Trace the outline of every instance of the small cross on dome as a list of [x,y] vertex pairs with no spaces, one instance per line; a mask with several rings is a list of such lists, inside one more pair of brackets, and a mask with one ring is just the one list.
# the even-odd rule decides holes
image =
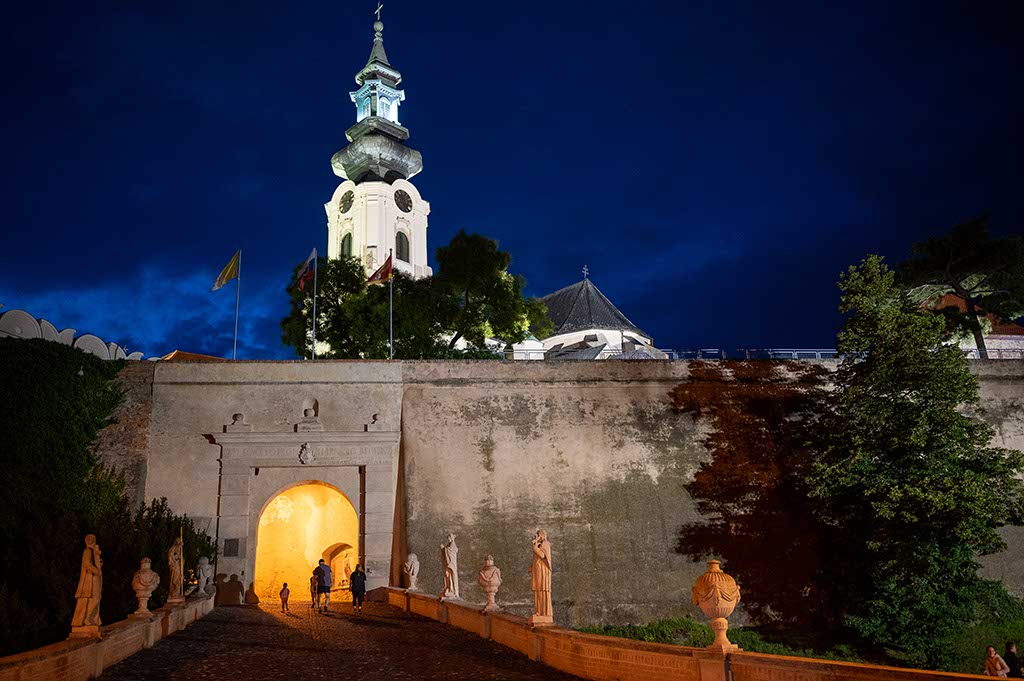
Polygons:
[[376,20],[380,22],[380,13],[383,7],[382,3],[378,3],[378,5],[374,13],[376,14]]
[[589,279],[589,269],[585,264],[582,269],[582,273],[583,273],[585,279]]

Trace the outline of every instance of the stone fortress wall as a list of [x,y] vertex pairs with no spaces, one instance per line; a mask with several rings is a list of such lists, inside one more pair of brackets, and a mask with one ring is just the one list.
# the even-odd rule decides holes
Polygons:
[[[137,420],[148,433],[101,449],[105,459],[137,473],[139,500],[166,496],[174,510],[199,518],[212,534],[220,531],[220,547],[229,532],[241,538],[241,556],[233,562],[221,556],[219,570],[252,570],[256,522],[262,506],[282,487],[303,480],[329,480],[362,509],[370,587],[397,582],[398,568],[409,551],[420,556],[420,588],[431,593],[441,588],[439,547],[448,531],[457,534],[463,599],[485,601],[474,577],[488,552],[504,573],[499,599],[506,611],[529,614],[529,540],[537,527],[547,528],[553,547],[555,611],[560,625],[638,621],[691,611],[689,589],[706,567],[677,552],[679,526],[700,517],[684,486],[709,455],[700,443],[704,426],[673,412],[669,391],[690,379],[690,364],[683,362],[549,363],[296,361],[292,362],[144,363],[124,377],[141,392],[151,385],[152,401],[138,400],[136,410],[150,405],[150,418]],[[1024,361],[973,362],[998,445],[1024,450]],[[232,434],[224,451],[245,439],[274,444],[269,468],[258,467],[261,450],[248,453],[249,474],[222,480],[218,436],[239,412],[255,436]],[[1002,578],[1013,591],[1024,595],[1024,529],[1006,530],[1010,550],[985,561],[989,576]],[[316,403],[323,443],[314,445],[315,463],[303,464],[298,457],[304,407]]]

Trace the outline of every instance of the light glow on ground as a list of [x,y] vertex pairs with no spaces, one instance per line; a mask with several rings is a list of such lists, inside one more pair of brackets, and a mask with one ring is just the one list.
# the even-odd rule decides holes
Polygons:
[[272,500],[263,511],[259,522],[255,571],[255,591],[261,600],[277,601],[283,583],[288,582],[292,601],[309,600],[309,578],[322,557],[331,564],[335,572],[335,589],[343,582],[345,561],[354,567],[358,553],[358,516],[351,503],[339,491],[326,485],[309,483],[287,489]]

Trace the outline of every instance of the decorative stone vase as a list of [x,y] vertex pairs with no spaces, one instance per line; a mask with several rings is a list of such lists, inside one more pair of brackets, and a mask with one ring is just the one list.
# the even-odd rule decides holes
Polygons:
[[495,566],[492,555],[486,555],[484,565],[478,574],[478,583],[486,597],[487,601],[484,608],[484,612],[490,612],[498,609],[495,599],[498,588],[502,582],[500,569]]
[[733,612],[740,599],[740,589],[734,578],[722,571],[720,567],[720,561],[713,560],[708,562],[708,570],[697,579],[692,589],[692,599],[694,604],[699,606],[704,614],[711,619],[710,625],[715,635],[715,639],[708,649],[723,652],[740,651],[739,646],[730,643],[727,637],[728,623],[727,619]]
[[132,586],[138,601],[138,610],[131,616],[141,618],[147,618],[152,614],[148,607],[148,601],[152,593],[159,584],[160,580],[159,574],[151,569],[151,562],[149,558],[141,559],[140,568],[135,574],[132,582]]

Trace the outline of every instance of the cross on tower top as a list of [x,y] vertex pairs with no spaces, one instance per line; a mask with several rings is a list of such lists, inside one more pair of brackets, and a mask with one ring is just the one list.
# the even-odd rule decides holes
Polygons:
[[582,269],[582,273],[583,273],[585,279],[588,279],[589,271],[588,267],[585,264]]
[[379,2],[377,7],[375,11],[377,21],[380,21],[380,13],[382,9],[383,5]]

